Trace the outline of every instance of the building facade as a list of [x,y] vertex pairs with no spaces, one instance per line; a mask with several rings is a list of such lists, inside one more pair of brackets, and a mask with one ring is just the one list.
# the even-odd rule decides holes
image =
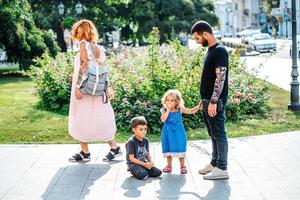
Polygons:
[[233,18],[232,7],[232,0],[218,0],[214,3],[216,15],[218,16],[220,25],[220,32],[224,35],[227,33],[232,33],[234,28],[233,22],[234,22]]
[[233,35],[237,32],[241,31],[247,28],[261,28],[264,23],[268,22],[266,16],[263,10],[262,0],[216,0],[215,3],[215,8],[217,16],[219,17],[221,30],[223,34],[226,33]]
[[[279,36],[284,37],[291,37],[292,33],[291,14],[291,1],[293,0],[280,0],[280,9],[279,7],[280,12],[280,16],[277,16],[279,20]],[[297,28],[297,34],[300,34],[300,2],[299,0],[295,0],[296,2],[296,10]]]

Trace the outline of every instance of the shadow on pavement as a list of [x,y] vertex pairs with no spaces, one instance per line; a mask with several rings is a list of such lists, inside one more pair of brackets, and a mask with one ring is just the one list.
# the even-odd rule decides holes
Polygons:
[[[173,174],[167,174],[163,175],[159,182],[160,186],[160,188],[161,189],[157,190],[158,195],[157,199],[179,199],[183,198],[190,199],[200,199],[200,197],[197,193],[193,192],[185,192],[185,190],[184,186],[187,187],[186,184],[186,177],[185,175]],[[189,189],[191,188],[186,188]]]
[[[92,188],[95,182],[108,173],[111,168],[111,165],[116,164],[123,161],[115,161],[108,164],[98,164],[76,163],[72,164],[62,168],[59,168],[56,173],[53,177],[44,193],[43,192],[42,198],[43,200],[56,199],[83,199],[95,188]],[[98,189],[101,190],[101,188]]]
[[[231,189],[228,180],[215,180],[217,181],[213,181],[213,188],[210,189],[207,194],[203,197],[201,197],[201,200],[229,200]],[[224,184],[226,189],[225,191],[224,189]]]
[[133,176],[127,177],[123,182],[121,186],[124,189],[128,191],[124,192],[124,196],[130,198],[136,198],[140,197],[142,192],[139,188],[146,185],[147,184],[152,182],[152,179],[150,178],[145,179],[147,180],[139,180],[135,178]]

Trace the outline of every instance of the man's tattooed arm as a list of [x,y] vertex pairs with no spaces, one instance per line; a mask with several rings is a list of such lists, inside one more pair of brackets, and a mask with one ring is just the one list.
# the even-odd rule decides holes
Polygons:
[[215,71],[216,73],[216,78],[214,86],[214,89],[210,102],[214,104],[217,103],[218,100],[222,92],[224,85],[225,80],[226,78],[226,74],[227,68],[225,67],[219,66],[221,67],[217,67]]

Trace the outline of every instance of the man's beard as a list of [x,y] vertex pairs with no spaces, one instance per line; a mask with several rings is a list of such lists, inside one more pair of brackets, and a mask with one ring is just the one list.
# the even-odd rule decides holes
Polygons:
[[202,40],[202,45],[203,47],[207,47],[208,46],[208,42],[204,37]]

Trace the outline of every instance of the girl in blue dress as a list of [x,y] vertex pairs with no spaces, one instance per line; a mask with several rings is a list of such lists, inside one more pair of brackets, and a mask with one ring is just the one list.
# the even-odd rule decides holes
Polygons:
[[164,124],[162,130],[162,150],[163,154],[167,159],[167,166],[162,171],[169,174],[172,170],[172,157],[179,157],[180,166],[180,170],[181,174],[186,174],[187,170],[184,162],[185,162],[186,145],[187,141],[186,134],[182,119],[182,113],[189,114],[193,114],[197,112],[201,106],[201,102],[193,108],[189,109],[184,107],[184,101],[181,94],[179,90],[168,90],[164,95],[161,100],[163,107],[161,110],[162,114],[161,116],[161,120]]

